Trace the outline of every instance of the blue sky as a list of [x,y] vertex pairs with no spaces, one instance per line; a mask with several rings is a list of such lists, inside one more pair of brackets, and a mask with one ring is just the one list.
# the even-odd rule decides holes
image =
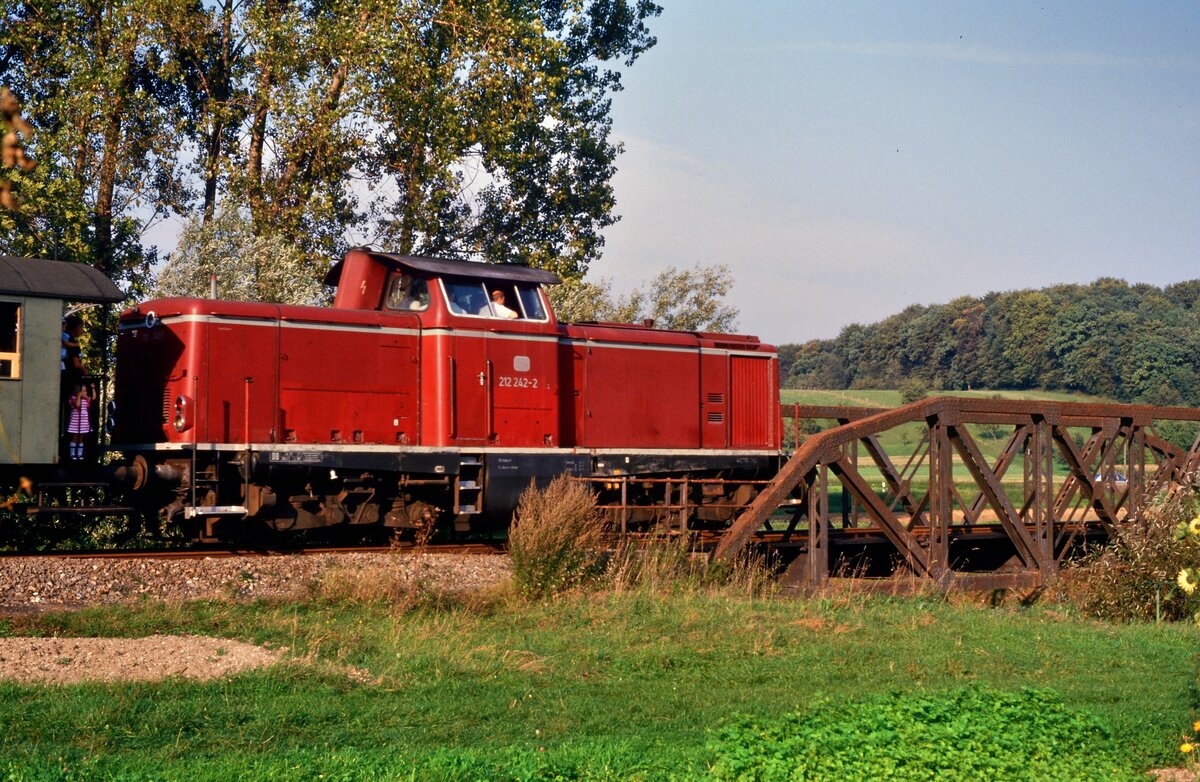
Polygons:
[[592,265],[591,277],[608,277],[616,291],[629,290],[669,265],[727,263],[737,280],[727,299],[741,310],[739,329],[777,343],[831,337],[850,322],[873,322],[914,303],[945,302],[957,296],[1114,277],[1160,285],[1200,277],[1200,3],[1101,3],[730,2],[661,0],[665,11],[652,25],[659,42],[624,77],[625,90],[614,98],[614,134],[626,144],[615,183],[621,222],[609,229],[603,258]]

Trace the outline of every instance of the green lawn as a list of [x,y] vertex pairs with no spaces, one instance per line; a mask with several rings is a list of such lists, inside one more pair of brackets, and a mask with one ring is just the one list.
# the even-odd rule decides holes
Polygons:
[[[381,604],[292,603],[152,605],[0,620],[0,634],[127,635],[195,633],[289,646],[297,662],[216,682],[43,687],[0,684],[0,779],[318,779],[452,779],[695,778],[707,772],[714,732],[741,715],[764,720],[799,709],[844,707],[891,692],[935,695],[974,684],[1009,692],[1027,686],[1054,689],[1070,709],[1087,712],[1112,732],[1111,750],[1138,769],[1178,762],[1178,733],[1192,723],[1196,706],[1196,628],[1189,626],[1106,626],[1045,609],[987,608],[929,600],[845,599],[767,600],[689,593],[664,596],[630,593],[598,595],[527,607],[509,598],[399,613]],[[367,670],[377,683],[360,683],[338,671],[345,664]]]

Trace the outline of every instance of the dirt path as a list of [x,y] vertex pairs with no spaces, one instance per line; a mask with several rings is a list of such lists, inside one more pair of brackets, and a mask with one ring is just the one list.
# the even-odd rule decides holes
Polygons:
[[271,665],[281,660],[282,652],[238,641],[198,636],[173,636],[157,635],[143,638],[47,638],[25,637],[0,638],[0,678],[26,683],[68,684],[88,680],[107,682],[120,681],[151,681],[175,676],[201,680],[207,680],[249,669]]

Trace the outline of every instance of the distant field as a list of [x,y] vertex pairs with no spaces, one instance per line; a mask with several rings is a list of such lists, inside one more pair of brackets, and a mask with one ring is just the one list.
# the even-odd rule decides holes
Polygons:
[[[823,405],[842,405],[876,407],[897,407],[903,404],[900,391],[892,389],[781,389],[782,404]],[[1111,399],[1083,394],[1034,390],[988,390],[930,392],[930,396],[956,396],[976,398],[997,398],[1017,400],[1049,400],[1063,402],[1111,402]],[[924,424],[911,423],[882,432],[878,438],[884,449],[899,466],[904,464],[923,438],[925,431]],[[993,464],[1006,445],[1011,434],[1011,427],[990,426],[968,426],[984,457]],[[1009,498],[1020,502],[1019,489],[1023,482],[1023,460],[1017,457],[1002,480],[1015,495]],[[883,477],[866,452],[860,448],[858,457],[861,473],[874,485],[883,487]],[[973,490],[974,484],[967,468],[955,453],[953,473],[956,485],[962,490]],[[912,476],[913,489],[919,494],[927,485],[928,467],[923,467]],[[795,438],[794,422],[790,419],[784,419],[785,447],[794,447]],[[835,507],[840,507],[840,489],[835,485],[831,490],[831,499]],[[820,421],[822,428],[828,428],[834,421]]]
[[[890,389],[862,389],[840,390],[812,389],[781,389],[781,401],[786,404],[879,406],[894,407],[902,404],[900,391]],[[1018,400],[1034,399],[1077,402],[1112,402],[1106,398],[1077,393],[1033,390],[1002,390],[944,391],[930,392],[930,396],[956,396],[976,398],[998,398]]]

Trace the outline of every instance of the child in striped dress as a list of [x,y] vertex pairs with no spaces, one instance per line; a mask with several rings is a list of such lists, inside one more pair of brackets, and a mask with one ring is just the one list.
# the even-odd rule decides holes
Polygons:
[[70,451],[71,459],[78,461],[83,459],[84,453],[84,437],[91,432],[90,404],[95,398],[95,392],[81,383],[76,383],[73,394],[70,399],[71,412],[68,425],[68,432],[71,436]]

